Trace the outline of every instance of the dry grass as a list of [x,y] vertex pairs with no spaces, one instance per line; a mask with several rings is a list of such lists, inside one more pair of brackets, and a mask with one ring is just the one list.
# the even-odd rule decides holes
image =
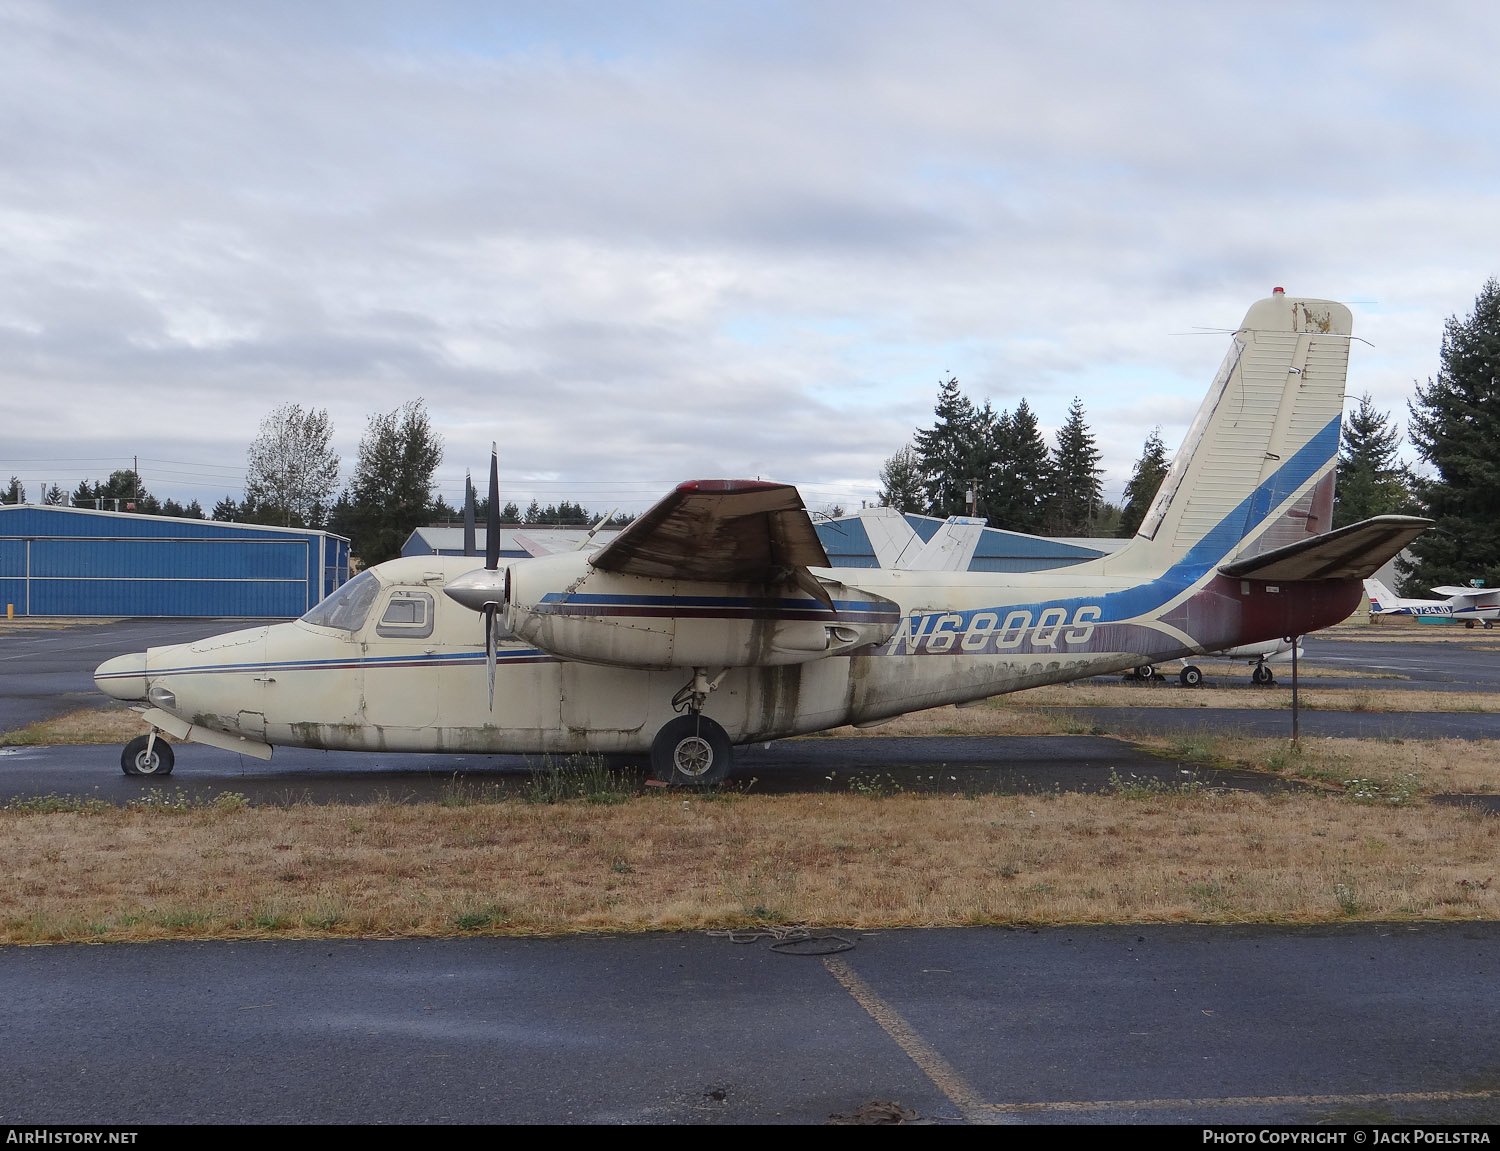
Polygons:
[[707,929],[771,923],[805,923],[853,928],[1023,923],[1206,922],[1490,918],[1500,912],[1500,888],[1494,887],[1500,820],[1450,807],[1365,805],[1333,797],[1190,794],[1024,797],[684,797],[676,793],[639,798],[618,806],[497,804],[213,810],[144,810],[38,815],[0,813],[0,839],[11,877],[0,895],[0,942],[321,935],[435,936],[474,931],[526,933]]
[[[872,728],[841,727],[812,737],[825,738],[962,735],[1004,736],[1088,733],[1095,721],[1074,718],[1064,708],[1173,708],[1290,709],[1290,690],[1193,689],[1079,682],[1073,684],[1042,687],[995,698],[969,708],[940,707],[906,715]],[[1379,713],[1393,711],[1486,713],[1500,711],[1500,694],[1368,689],[1304,689],[1299,692],[1301,706],[1309,710],[1332,710]]]
[[123,744],[135,737],[146,733],[150,729],[137,713],[121,707],[100,709],[82,709],[57,718],[37,722],[17,730],[0,734],[0,746],[74,745],[93,744]]
[[1419,740],[1375,738],[1357,739],[1309,738],[1292,747],[1287,739],[1194,733],[1176,736],[1154,735],[1133,736],[1131,743],[1174,757],[1208,765],[1241,767],[1330,788],[1346,793],[1374,793],[1399,802],[1414,796],[1442,794],[1493,794],[1500,791],[1500,742],[1485,740],[1441,739]]
[[[1015,706],[1046,707],[1194,708],[1287,709],[1292,705],[1289,676],[1270,689],[1200,687],[1195,689],[1140,684],[1080,682],[1036,688],[1000,698]],[[1320,688],[1299,684],[1299,706],[1311,710],[1362,711],[1471,712],[1500,712],[1500,693],[1367,688]]]

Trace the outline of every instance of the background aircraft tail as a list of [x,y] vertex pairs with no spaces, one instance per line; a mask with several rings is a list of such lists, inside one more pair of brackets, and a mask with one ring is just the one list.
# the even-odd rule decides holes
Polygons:
[[1117,554],[1121,567],[1150,568],[1168,565],[1190,553],[1215,563],[1250,556],[1308,538],[1331,528],[1333,473],[1339,443],[1352,320],[1349,309],[1336,302],[1288,297],[1280,290],[1250,307],[1133,544]]
[[1386,611],[1399,606],[1399,598],[1393,593],[1378,579],[1371,578],[1364,581],[1364,586],[1373,610],[1377,612]]

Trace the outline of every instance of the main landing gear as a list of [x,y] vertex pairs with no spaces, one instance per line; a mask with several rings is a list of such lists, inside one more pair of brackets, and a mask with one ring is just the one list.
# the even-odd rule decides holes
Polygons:
[[725,672],[710,680],[705,669],[694,668],[694,679],[676,694],[672,702],[675,709],[686,712],[664,725],[652,742],[651,761],[654,775],[662,782],[675,785],[708,786],[723,782],[732,766],[732,752],[729,737],[723,727],[701,712],[709,693],[716,689]]
[[147,735],[138,736],[125,745],[121,757],[121,767],[125,774],[136,776],[165,776],[171,774],[174,764],[174,753],[172,747],[154,730]]
[[1274,686],[1276,681],[1272,670],[1266,662],[1262,661],[1256,664],[1251,675],[1252,683],[1258,686]]

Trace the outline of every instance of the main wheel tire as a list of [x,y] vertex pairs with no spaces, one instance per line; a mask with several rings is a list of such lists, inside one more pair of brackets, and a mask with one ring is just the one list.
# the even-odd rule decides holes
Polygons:
[[1483,625],[1484,629],[1489,630],[1493,629],[1493,620],[1484,620]]
[[1138,679],[1145,682],[1151,681],[1156,674],[1153,666],[1149,664],[1139,666],[1135,670],[1135,674]]
[[1465,620],[1464,623],[1465,628],[1470,630],[1474,629],[1475,625],[1475,621],[1471,620]]
[[732,753],[729,737],[721,726],[707,716],[688,714],[673,719],[660,730],[652,744],[651,757],[654,776],[663,782],[675,785],[709,786],[724,781],[732,765]]
[[1200,668],[1194,665],[1188,665],[1179,672],[1179,680],[1182,687],[1193,688],[1201,685],[1204,676]]
[[135,776],[164,776],[172,773],[175,757],[171,745],[158,736],[148,756],[149,736],[142,735],[135,738],[125,745],[121,758],[121,766],[125,774]]
[[1275,681],[1273,671],[1266,664],[1257,664],[1252,673],[1252,682],[1258,686],[1273,686]]

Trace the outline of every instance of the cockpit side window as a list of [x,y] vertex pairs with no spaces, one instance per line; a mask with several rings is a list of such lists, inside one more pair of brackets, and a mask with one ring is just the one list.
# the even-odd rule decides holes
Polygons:
[[432,634],[434,621],[434,602],[430,593],[418,590],[396,589],[388,601],[376,629],[379,636],[391,638],[426,638]]
[[381,584],[371,572],[363,572],[348,582],[301,617],[302,621],[312,625],[353,632],[362,627],[380,591]]

